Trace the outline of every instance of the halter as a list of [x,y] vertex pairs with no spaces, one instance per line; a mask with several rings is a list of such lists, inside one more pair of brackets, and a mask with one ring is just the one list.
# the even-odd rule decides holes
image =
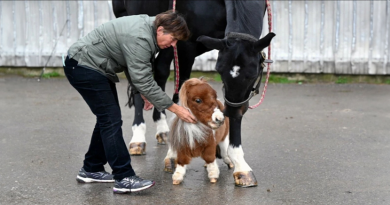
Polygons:
[[[266,66],[265,67],[265,63],[271,63],[274,61],[267,59],[266,58],[266,54],[262,51],[260,51],[262,59],[261,64],[261,72],[257,72],[259,73],[254,85],[247,99],[243,101],[238,103],[234,103],[227,100],[225,96],[225,86],[222,87],[222,91],[224,98],[226,104],[233,107],[240,107],[244,104],[248,102],[252,97],[258,94],[259,94],[259,90],[262,78],[263,70]],[[234,32],[231,32],[227,33],[226,38],[237,38],[248,41],[255,42],[259,40],[253,36],[249,34],[240,33]]]

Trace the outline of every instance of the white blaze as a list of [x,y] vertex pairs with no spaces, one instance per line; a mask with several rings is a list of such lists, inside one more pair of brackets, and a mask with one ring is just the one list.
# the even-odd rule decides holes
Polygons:
[[240,67],[238,66],[233,66],[233,69],[234,70],[230,71],[230,73],[234,79],[236,77],[240,74],[239,73],[238,71],[240,70]]

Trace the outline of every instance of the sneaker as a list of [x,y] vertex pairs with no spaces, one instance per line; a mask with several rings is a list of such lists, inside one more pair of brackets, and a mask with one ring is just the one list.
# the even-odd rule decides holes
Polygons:
[[120,181],[115,180],[115,184],[113,189],[114,193],[119,193],[136,192],[147,189],[153,186],[155,183],[154,181],[146,180],[143,179],[137,176],[131,176],[133,177],[128,177],[124,178]]
[[85,168],[81,168],[76,178],[77,181],[81,183],[101,182],[114,182],[113,175],[105,171],[95,172],[87,172],[83,169]]

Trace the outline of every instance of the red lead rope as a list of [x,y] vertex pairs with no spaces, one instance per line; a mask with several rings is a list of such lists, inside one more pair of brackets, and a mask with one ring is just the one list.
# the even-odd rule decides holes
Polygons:
[[[180,75],[179,72],[179,63],[178,56],[177,47],[176,45],[173,47],[174,51],[174,57],[175,73],[175,83],[174,94],[178,94],[179,82]],[[173,12],[175,12],[176,2],[176,0],[173,0]]]
[[[251,109],[253,109],[259,106],[263,101],[265,96],[266,90],[268,83],[270,72],[270,63],[267,63],[267,74],[266,79],[263,90],[261,97],[258,103],[254,105],[248,107]],[[267,9],[268,17],[269,32],[273,31],[272,30],[272,19],[271,6],[269,2],[269,0],[266,0]],[[271,59],[271,43],[268,47],[268,59]]]

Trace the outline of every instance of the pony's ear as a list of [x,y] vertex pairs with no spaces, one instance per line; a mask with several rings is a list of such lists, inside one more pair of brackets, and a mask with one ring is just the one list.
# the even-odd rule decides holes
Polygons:
[[203,36],[199,36],[196,41],[201,43],[205,46],[210,49],[214,49],[221,50],[225,48],[225,44],[223,40],[221,39],[212,38],[207,36],[201,35]]
[[266,36],[254,43],[254,50],[258,52],[262,51],[264,48],[270,45],[272,39],[275,35],[275,34],[271,32],[266,35]]
[[187,99],[187,93],[188,85],[188,81],[185,81],[182,85],[180,90],[179,93],[179,97],[181,106],[188,108]]

